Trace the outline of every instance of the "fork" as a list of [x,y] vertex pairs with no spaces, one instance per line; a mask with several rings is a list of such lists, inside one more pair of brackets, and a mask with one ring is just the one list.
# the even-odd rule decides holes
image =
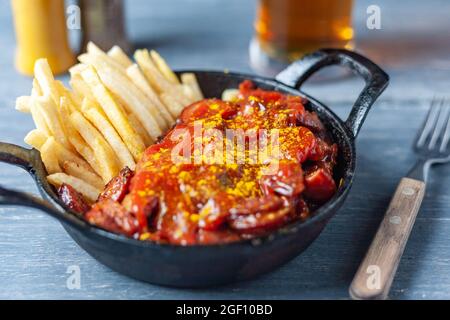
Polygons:
[[447,100],[433,98],[428,114],[422,128],[419,132],[414,144],[414,150],[418,157],[417,161],[406,177],[402,178],[397,188],[379,228],[364,259],[358,269],[349,289],[350,296],[354,299],[386,299],[406,244],[424,196],[429,169],[434,164],[450,162],[450,151],[448,147],[450,136],[450,108]]

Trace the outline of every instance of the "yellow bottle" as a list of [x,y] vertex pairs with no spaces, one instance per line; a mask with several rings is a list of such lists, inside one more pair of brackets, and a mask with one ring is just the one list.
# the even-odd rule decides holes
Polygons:
[[15,64],[19,72],[29,75],[33,75],[34,62],[40,58],[47,58],[52,70],[56,74],[64,72],[75,63],[75,57],[69,46],[65,18],[65,13],[64,0],[11,0],[14,18],[17,44]]

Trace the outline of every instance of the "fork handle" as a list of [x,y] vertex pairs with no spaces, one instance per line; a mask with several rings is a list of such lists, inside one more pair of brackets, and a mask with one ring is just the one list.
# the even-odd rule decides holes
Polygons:
[[366,255],[359,268],[350,286],[349,292],[352,299],[386,299],[388,294],[407,241],[414,223],[425,193],[425,182],[409,178],[402,178],[391,201],[386,213]]

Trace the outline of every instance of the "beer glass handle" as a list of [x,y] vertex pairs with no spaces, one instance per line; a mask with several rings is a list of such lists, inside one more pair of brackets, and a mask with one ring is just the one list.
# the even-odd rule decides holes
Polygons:
[[327,66],[334,65],[338,65],[347,67],[354,73],[363,78],[365,82],[365,86],[355,102],[345,123],[352,133],[356,137],[372,105],[387,86],[389,81],[389,76],[379,67],[371,61],[364,57],[354,52],[343,49],[322,49],[305,56],[301,59],[294,62],[276,76],[276,80],[292,87],[300,89],[304,82],[310,78],[315,72]]

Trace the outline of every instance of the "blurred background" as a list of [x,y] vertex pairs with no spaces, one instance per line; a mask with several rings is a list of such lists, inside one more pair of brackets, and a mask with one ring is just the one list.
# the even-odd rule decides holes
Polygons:
[[[421,1],[412,0],[396,1],[379,0],[374,2],[366,0],[339,1],[340,6],[329,7],[329,0],[313,1],[227,0],[137,0],[75,1],[66,1],[66,13],[73,14],[73,10],[68,9],[73,3],[82,6],[82,27],[88,31],[90,38],[98,41],[98,34],[127,48],[152,48],[158,50],[174,68],[198,68],[229,69],[242,72],[254,72],[262,74],[271,74],[263,66],[256,69],[249,57],[249,45],[252,38],[264,39],[264,27],[269,28],[281,39],[281,52],[288,51],[286,43],[293,40],[286,36],[287,32],[310,35],[310,40],[302,38],[295,44],[306,51],[320,45],[340,45],[350,47],[366,55],[392,73],[394,77],[403,75],[408,81],[433,82],[433,90],[446,90],[446,83],[440,83],[450,69],[450,40],[448,12],[450,12],[450,2],[443,0]],[[15,19],[18,32],[19,9],[13,19],[11,1],[1,1],[0,6],[0,20],[2,32],[0,36],[0,77],[8,77],[10,81],[30,81],[21,77],[11,79],[15,51],[17,46],[13,25]],[[347,45],[344,41],[334,43],[328,38],[321,37],[312,31],[322,28],[326,33],[327,25],[335,30],[341,16],[350,18],[350,30],[353,37]],[[81,30],[73,29],[68,31],[70,45],[74,53],[80,50],[88,39],[83,39]],[[370,5],[376,5],[379,9],[378,28],[373,28],[373,12]],[[37,12],[23,9],[20,14],[28,20],[36,16]],[[288,23],[275,23],[289,19],[298,24],[288,27]],[[99,25],[100,17],[108,28],[103,31]],[[421,87],[415,94],[426,94],[428,89]],[[311,42],[311,36],[318,41],[308,48],[308,41]],[[299,57],[304,52],[300,50],[292,56]],[[420,79],[410,76],[420,71]],[[297,22],[307,18],[311,18],[304,24]],[[14,4],[30,1],[12,0]],[[95,3],[103,3],[103,9],[98,7]],[[30,34],[29,26],[29,22],[24,28]],[[7,104],[12,106],[13,94]],[[271,23],[261,26],[265,19]],[[12,86],[11,91],[22,86]],[[23,50],[27,56],[31,50]],[[321,22],[313,25],[311,21]]]
[[[179,57],[180,50],[188,61],[181,66],[212,67],[206,62],[213,61],[216,68],[227,68],[231,66],[239,70],[249,70],[248,51],[249,40],[254,36],[254,22],[258,4],[257,0],[240,1],[236,0],[173,0],[169,1],[157,0],[124,0],[125,28],[130,42],[136,47],[150,47],[158,49],[169,59],[173,56]],[[390,67],[400,68],[416,62],[419,67],[427,64],[449,68],[448,55],[450,47],[450,35],[448,31],[450,2],[443,0],[419,1],[415,0],[393,1],[381,0],[375,1],[355,0],[352,11],[352,18],[355,31],[355,48],[372,56],[375,60]],[[0,14],[2,25],[1,45],[4,49],[14,47],[13,19],[10,1],[2,1]],[[368,29],[366,24],[369,16],[367,8],[375,3],[380,9],[381,29]],[[73,49],[79,48],[77,30],[70,30]],[[328,9],[324,5],[321,10],[330,12],[336,8]],[[2,64],[11,62],[2,55]],[[183,62],[174,59],[175,68]],[[69,5],[78,2],[71,0],[65,2]],[[104,30],[111,34],[113,30]],[[302,8],[302,1],[297,1]],[[123,2],[107,0],[106,2]]]

